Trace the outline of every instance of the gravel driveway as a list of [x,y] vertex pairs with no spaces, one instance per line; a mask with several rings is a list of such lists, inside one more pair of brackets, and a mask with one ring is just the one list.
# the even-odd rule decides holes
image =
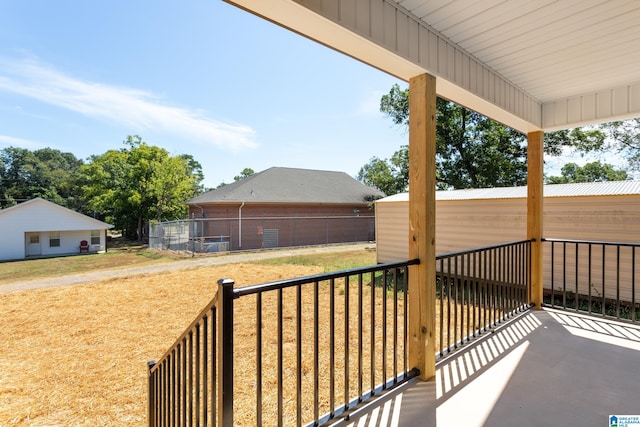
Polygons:
[[128,268],[121,268],[42,279],[13,283],[0,286],[0,294],[51,287],[74,285],[127,276],[158,273],[183,269],[189,269],[202,267],[245,262],[263,259],[267,259],[299,255],[306,255],[357,250],[375,249],[375,243],[359,243],[357,244],[346,244],[311,247],[293,248],[236,253],[170,262],[146,266],[140,266]]

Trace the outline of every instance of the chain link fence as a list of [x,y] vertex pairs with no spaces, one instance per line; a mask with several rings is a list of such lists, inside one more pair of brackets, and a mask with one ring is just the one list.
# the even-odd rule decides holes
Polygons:
[[209,253],[227,251],[329,244],[375,241],[375,216],[353,216],[291,217],[231,218],[200,218],[149,224],[149,246],[154,249]]

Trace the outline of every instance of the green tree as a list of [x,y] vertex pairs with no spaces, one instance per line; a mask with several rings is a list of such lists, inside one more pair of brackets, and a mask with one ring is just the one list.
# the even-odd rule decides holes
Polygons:
[[49,148],[45,148],[32,151],[23,148],[10,147],[0,150],[0,200],[0,206],[10,206],[19,201],[40,197],[69,208],[77,210],[81,207],[80,196],[80,185],[81,176],[80,171],[83,161],[78,159],[72,154]]
[[384,160],[374,157],[365,165],[360,170],[356,178],[363,183],[367,185],[378,189],[388,195],[396,194],[407,190],[408,184],[408,146],[403,146],[397,151],[396,151],[390,159]]
[[609,123],[603,126],[608,132],[608,143],[603,144],[606,149],[615,150],[625,156],[629,164],[630,169],[640,171],[640,117],[625,121],[618,121]]
[[[526,136],[501,124],[454,103],[437,98],[436,146],[436,175],[438,189],[475,188],[522,185],[526,184]],[[545,153],[560,155],[564,146],[572,146],[582,151],[602,146],[606,133],[599,129],[584,130],[577,129],[568,131],[556,132],[545,135]],[[395,188],[405,188],[408,180],[408,167],[401,168],[402,172],[396,174],[391,160],[374,159],[362,168],[358,175],[361,180],[377,187],[384,185],[388,188],[394,188],[388,181],[396,179],[401,181]],[[409,89],[401,89],[396,83],[381,99],[380,110],[396,124],[406,129],[409,122]],[[383,176],[384,168],[378,164],[373,167],[374,163],[387,162],[390,175]],[[406,150],[403,146],[397,154]],[[369,171],[380,172],[375,175]]]
[[239,175],[235,176],[234,177],[234,181],[239,181],[256,173],[255,172],[253,169],[249,168],[244,168],[240,173]]
[[589,182],[608,181],[618,181],[625,180],[629,177],[625,170],[615,169],[613,165],[597,161],[588,163],[581,167],[574,163],[566,163],[561,169],[561,176],[552,176],[546,178],[546,182],[550,184],[573,183]]
[[142,239],[144,224],[150,220],[162,221],[183,218],[187,213],[187,208],[184,202],[197,194],[202,176],[200,165],[190,156],[172,156],[163,148],[149,145],[138,136],[128,136],[124,143],[126,147],[120,150],[111,150],[102,155],[92,156],[84,169],[87,179],[84,189],[87,206],[108,222],[112,223],[127,236]]

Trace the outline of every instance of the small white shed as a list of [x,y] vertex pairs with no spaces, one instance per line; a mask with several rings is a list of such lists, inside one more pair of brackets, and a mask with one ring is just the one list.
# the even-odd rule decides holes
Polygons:
[[[549,238],[636,243],[640,242],[640,180],[626,181],[544,185],[544,237]],[[436,253],[440,254],[526,239],[526,187],[474,189],[436,192]],[[377,259],[379,263],[408,260],[409,209],[408,194],[402,193],[376,201],[376,223]]]
[[0,260],[13,260],[41,256],[53,256],[80,253],[80,243],[85,240],[88,244],[88,252],[104,252],[106,248],[106,231],[113,226],[45,200],[41,198],[36,198],[0,211]]

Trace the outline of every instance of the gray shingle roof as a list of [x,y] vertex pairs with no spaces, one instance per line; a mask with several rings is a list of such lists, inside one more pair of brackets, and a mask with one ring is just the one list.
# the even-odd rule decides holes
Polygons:
[[234,202],[257,203],[275,203],[342,204],[365,203],[384,196],[382,192],[374,188],[366,186],[343,172],[326,171],[277,167],[273,167],[243,179],[208,192],[187,201],[186,204],[200,204]]

